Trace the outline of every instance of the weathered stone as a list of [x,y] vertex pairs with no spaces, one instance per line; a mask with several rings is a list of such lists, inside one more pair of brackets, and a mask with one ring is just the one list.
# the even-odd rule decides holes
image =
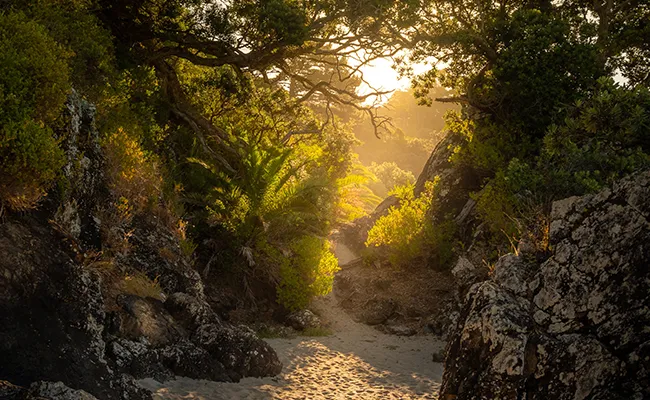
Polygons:
[[458,290],[462,298],[466,294],[470,287],[476,283],[484,281],[488,278],[488,272],[486,268],[476,266],[465,257],[461,256],[456,263],[451,272],[455,279]]
[[306,309],[293,312],[288,315],[286,321],[287,324],[297,330],[304,330],[308,328],[315,328],[320,326],[321,324],[320,318],[311,311]]
[[232,374],[233,378],[237,379],[247,376],[259,377],[279,374],[283,366],[274,351],[269,344],[259,339],[253,331],[246,327],[225,326],[221,327],[211,324],[199,326],[192,339],[195,344],[209,351],[211,355],[222,363]]
[[117,304],[122,308],[118,318],[119,323],[117,335],[132,340],[139,340],[141,337],[146,338],[148,343],[155,347],[165,346],[188,336],[188,334],[165,309],[162,302],[158,300],[150,298],[143,298],[133,295],[128,295],[122,294],[117,297]]
[[163,365],[171,371],[174,375],[187,377],[195,379],[205,379],[215,381],[233,381],[233,374],[227,370],[222,363],[218,361],[206,350],[195,345],[191,342],[187,341],[182,341],[158,350]]
[[376,325],[384,323],[393,316],[397,308],[397,304],[392,299],[378,299],[376,300],[371,300],[367,302],[367,306],[361,315],[361,321],[369,325]]
[[174,293],[165,300],[165,307],[174,318],[184,327],[189,331],[193,331],[201,325],[209,324],[222,325],[220,318],[213,312],[208,303],[204,300],[200,300],[186,293]]
[[540,265],[532,261],[534,257],[506,255],[497,262],[492,280],[474,285],[470,291],[448,349],[440,399],[453,397],[458,400],[490,398],[511,399],[650,399],[650,293],[650,223],[650,171],[644,171],[625,179],[595,195],[570,198],[554,203],[551,215],[550,234],[551,256]]
[[82,390],[75,390],[66,386],[61,382],[36,382],[31,385],[29,389],[32,396],[40,397],[53,400],[97,400],[97,398]]

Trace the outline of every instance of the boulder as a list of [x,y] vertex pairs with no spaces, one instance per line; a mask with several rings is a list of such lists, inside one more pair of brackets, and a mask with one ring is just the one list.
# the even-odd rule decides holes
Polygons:
[[550,228],[550,256],[539,264],[529,251],[501,257],[490,280],[476,283],[470,288],[458,322],[448,346],[440,398],[471,399],[493,398],[508,399],[642,399],[650,397],[650,283],[650,171],[642,171],[594,195],[570,198],[553,203]]
[[223,364],[235,380],[245,376],[259,377],[277,375],[282,371],[282,365],[275,352],[268,343],[259,339],[253,331],[244,326],[219,326],[212,324],[207,324],[199,327],[192,337],[192,342],[198,346],[205,349],[215,358]]
[[306,309],[293,312],[288,315],[286,319],[286,323],[293,328],[300,331],[304,330],[308,328],[315,328],[321,326],[321,322],[318,316],[317,316],[311,311]]
[[117,331],[116,335],[120,337],[135,340],[142,338],[146,339],[147,343],[154,347],[161,347],[175,342],[181,339],[189,336],[187,332],[166,310],[163,303],[159,300],[151,298],[143,298],[138,296],[127,294],[121,294],[117,296],[117,305],[121,307],[117,315],[113,319],[113,328]]
[[361,322],[371,325],[378,325],[384,323],[394,315],[397,309],[397,303],[391,299],[375,299],[367,302],[366,306],[361,314]]

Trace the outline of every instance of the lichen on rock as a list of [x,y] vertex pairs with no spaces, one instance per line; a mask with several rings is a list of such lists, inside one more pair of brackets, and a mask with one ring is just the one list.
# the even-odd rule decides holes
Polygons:
[[550,234],[551,256],[540,265],[525,254],[504,256],[497,262],[491,279],[474,284],[470,289],[459,320],[447,349],[441,399],[451,396],[459,400],[489,398],[512,399],[641,399],[650,397],[650,365],[648,361],[650,333],[650,272],[647,267],[650,263],[650,171],[641,171],[596,194],[562,200],[554,203],[551,215]]

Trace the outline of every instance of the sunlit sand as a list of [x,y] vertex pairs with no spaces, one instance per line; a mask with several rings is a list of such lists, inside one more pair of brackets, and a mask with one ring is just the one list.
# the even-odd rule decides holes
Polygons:
[[[239,399],[436,399],[442,374],[442,365],[431,361],[432,354],[443,346],[442,342],[430,336],[399,337],[378,332],[370,327],[355,322],[338,306],[332,294],[315,302],[314,307],[324,319],[330,323],[335,333],[329,337],[282,339],[267,339],[278,353],[284,365],[283,371],[279,376],[260,379],[247,378],[238,383],[221,383],[183,378],[163,383],[148,379],[141,382],[143,386],[153,391],[155,399],[202,399],[206,400]],[[339,247],[337,253],[343,263],[355,258],[353,254]]]

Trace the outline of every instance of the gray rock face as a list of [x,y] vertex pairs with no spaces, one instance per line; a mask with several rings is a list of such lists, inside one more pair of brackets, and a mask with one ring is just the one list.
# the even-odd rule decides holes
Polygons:
[[30,391],[33,396],[54,400],[97,400],[97,398],[82,390],[75,390],[66,386],[61,382],[35,382],[30,387]]
[[565,199],[553,205],[550,230],[551,257],[540,265],[524,253],[519,256],[508,255],[500,259],[490,280],[474,284],[467,295],[460,319],[447,349],[441,398],[472,399],[492,398],[509,399],[641,399],[650,398],[650,239],[650,170],[634,175],[595,195]]
[[244,326],[219,326],[211,324],[199,326],[192,338],[192,342],[198,346],[205,349],[214,357],[225,366],[234,380],[247,376],[258,377],[276,375],[282,371],[282,365],[275,352],[269,344],[259,339],[253,331]]

